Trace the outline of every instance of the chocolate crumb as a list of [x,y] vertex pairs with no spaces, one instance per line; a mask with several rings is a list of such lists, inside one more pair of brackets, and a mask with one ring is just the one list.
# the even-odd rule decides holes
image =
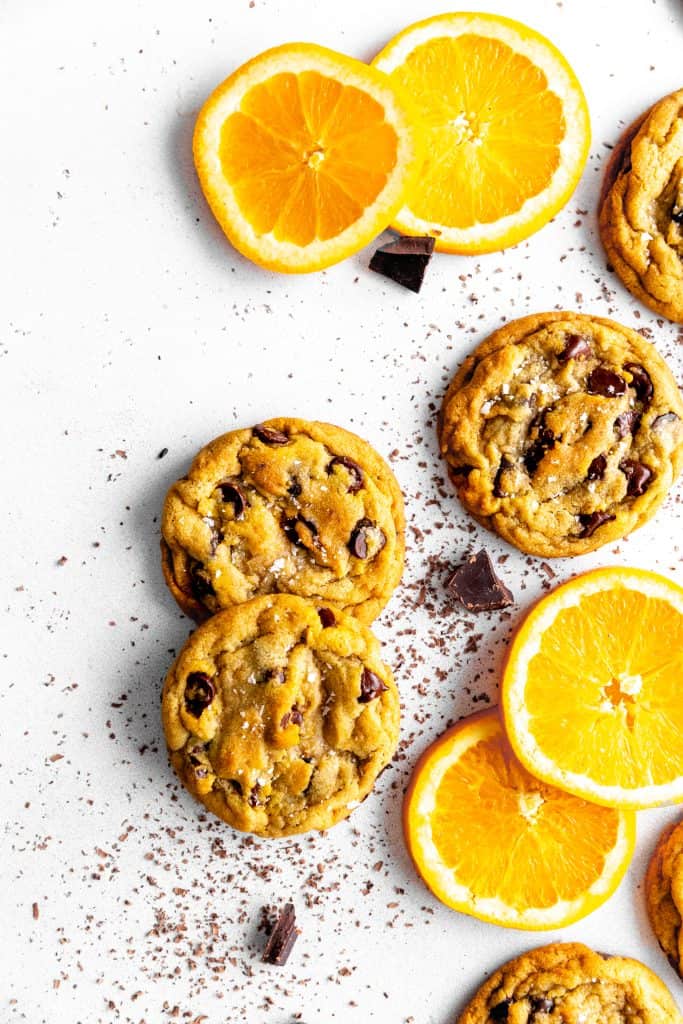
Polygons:
[[158,453],[157,455],[157,459],[162,459],[167,455],[169,450],[167,447],[163,447]]

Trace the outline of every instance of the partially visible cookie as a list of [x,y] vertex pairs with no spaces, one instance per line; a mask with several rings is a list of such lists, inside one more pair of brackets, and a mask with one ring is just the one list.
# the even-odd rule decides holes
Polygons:
[[668,990],[660,979],[643,964],[633,959],[596,953],[579,943],[557,943],[529,951],[504,965],[486,981],[460,1017],[458,1024],[561,1024],[681,1024],[682,1019]]
[[599,214],[600,234],[610,262],[629,291],[656,312],[675,322],[683,323],[683,88],[661,99],[626,132],[607,168]]
[[162,520],[162,564],[166,581],[180,607],[199,622],[215,612],[262,594],[285,592],[331,602],[365,622],[371,622],[383,608],[401,577],[404,553],[404,516],[402,495],[391,469],[366,441],[337,426],[291,418],[281,418],[220,436],[200,451],[186,475],[171,487],[165,501]]
[[645,882],[646,899],[649,918],[656,937],[674,969],[683,980],[683,821],[664,830],[648,866]]
[[536,314],[509,323],[485,340],[463,363],[444,396],[439,425],[440,447],[462,503],[479,521],[525,552],[546,557],[580,555],[621,537],[645,523],[657,509],[683,465],[683,400],[673,375],[654,347],[636,332],[610,320],[569,312]]
[[214,615],[191,635],[167,676],[162,699],[162,717],[172,764],[183,783],[208,809],[237,829],[268,837],[328,828],[346,816],[368,795],[379,772],[388,764],[397,744],[399,729],[399,697],[390,669],[381,659],[380,644],[367,627],[330,605],[288,595],[270,595],[257,598]]

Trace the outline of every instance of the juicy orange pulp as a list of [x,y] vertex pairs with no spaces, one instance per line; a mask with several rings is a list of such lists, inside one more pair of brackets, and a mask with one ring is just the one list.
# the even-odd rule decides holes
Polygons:
[[[465,33],[455,38],[435,39],[416,48],[395,75],[400,83],[413,97],[426,138],[426,152],[448,155],[458,146],[459,160],[428,161],[424,175],[411,197],[412,212],[425,220],[465,228],[476,223],[491,223],[519,210],[528,198],[535,196],[548,186],[561,161],[559,147],[566,132],[563,108],[559,97],[549,90],[546,75],[525,56],[500,40]],[[433,67],[440,67],[438,82],[429,75]]]
[[518,762],[506,738],[496,710],[467,718],[444,735],[429,749],[417,767],[406,798],[404,822],[408,848],[424,881],[443,902],[468,914],[513,927],[537,929],[557,927],[589,912],[606,899],[618,883],[631,856],[634,838],[634,816],[597,806],[537,780]]
[[242,212],[259,234],[273,233],[275,238],[306,246],[315,239],[328,240],[355,222],[382,191],[396,162],[398,138],[394,127],[386,122],[384,109],[371,95],[315,71],[279,73],[248,90],[239,109],[227,118],[221,131],[220,160],[225,176],[231,181]]
[[600,758],[600,779],[605,785],[638,786],[644,761],[648,766],[649,781],[657,785],[670,779],[673,765],[683,774],[683,616],[671,614],[671,607],[663,601],[624,589],[591,595],[576,606],[561,610],[551,630],[544,635],[538,652],[530,662],[526,701],[529,712],[542,726],[542,743],[549,749],[562,746],[563,764],[569,771],[584,772],[593,768],[596,755]]

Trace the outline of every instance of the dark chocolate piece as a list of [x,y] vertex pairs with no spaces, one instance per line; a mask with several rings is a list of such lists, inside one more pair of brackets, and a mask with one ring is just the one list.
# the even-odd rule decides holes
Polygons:
[[194,561],[191,565],[189,570],[191,585],[191,590],[194,597],[201,603],[206,596],[214,596],[215,592],[210,579],[206,576],[204,568],[200,562]]
[[550,1013],[554,1009],[555,1003],[551,998],[545,997],[530,997],[531,1008],[533,1013],[540,1013],[538,1012]]
[[286,433],[259,424],[253,427],[253,434],[263,443],[269,446],[278,447],[289,444],[290,440]]
[[293,498],[297,498],[301,495],[303,488],[301,484],[297,479],[293,478],[287,489],[288,494]]
[[[292,518],[284,517],[281,521],[281,526],[284,533],[287,538],[291,543],[300,548],[319,547],[320,543],[317,539],[318,530],[315,524],[301,515]],[[309,531],[311,536],[308,540],[302,536],[298,528],[300,525],[304,527]]]
[[237,482],[230,480],[224,480],[217,484],[217,488],[221,494],[222,501],[233,505],[235,519],[243,519],[246,502],[244,493]]
[[592,370],[587,379],[587,389],[589,393],[600,395],[607,397],[614,397],[625,394],[627,387],[625,380],[619,375],[603,366],[598,366]]
[[474,612],[486,611],[504,608],[515,602],[511,592],[496,575],[488,553],[482,549],[457,568],[447,582],[447,590],[467,609]]
[[572,359],[581,359],[586,358],[591,355],[592,351],[591,347],[587,339],[575,334],[568,335],[564,349],[556,356],[559,362],[564,363]]
[[639,364],[631,362],[624,364],[624,369],[631,373],[632,379],[629,385],[635,390],[637,398],[646,405],[649,405],[654,394],[654,389],[651,378],[645,368]]
[[639,496],[645,493],[649,486],[653,477],[653,472],[645,465],[635,460],[626,459],[622,461],[619,465],[620,470],[624,473],[627,479],[627,495],[632,496]]
[[592,536],[595,531],[602,525],[607,522],[614,520],[617,517],[602,510],[591,513],[578,514],[578,518],[583,530],[579,535],[580,538],[586,538]]
[[199,718],[202,713],[212,702],[215,696],[215,688],[209,676],[202,672],[193,672],[187,677],[184,695],[185,708],[194,718]]
[[287,903],[279,913],[277,920],[267,940],[262,957],[262,962],[277,966],[283,966],[287,961],[297,938],[300,932],[296,925],[295,913],[293,904]]
[[635,410],[627,410],[619,415],[614,422],[614,428],[618,438],[623,439],[629,432],[634,436],[639,427],[642,416]]
[[361,693],[358,698],[358,702],[363,703],[368,703],[380,696],[381,693],[387,691],[388,687],[380,677],[366,667],[364,667],[361,677]]
[[387,277],[406,288],[416,293],[420,291],[427,267],[431,259],[435,244],[435,238],[428,236],[403,236],[395,241],[380,246],[371,258],[369,268]]
[[509,1014],[509,1008],[513,1002],[511,998],[505,998],[502,1002],[498,1003],[489,1010],[489,1017],[494,1021],[507,1021]]
[[318,614],[323,628],[328,628],[334,626],[336,623],[336,619],[332,610],[326,607],[322,607],[318,609]]
[[683,209],[679,210],[673,210],[671,215],[671,219],[677,224],[683,226]]
[[363,472],[357,463],[351,459],[345,456],[335,456],[330,462],[327,467],[327,473],[332,474],[335,465],[340,465],[346,468],[351,478],[346,492],[353,494],[357,493],[363,487],[364,477]]
[[547,452],[553,448],[556,439],[552,431],[544,425],[540,425],[537,436],[535,440],[527,450],[524,456],[524,464],[529,474],[533,475]]
[[589,481],[596,481],[602,479],[606,470],[607,464],[607,460],[605,454],[601,454],[592,461],[588,468],[586,479]]
[[303,714],[296,704],[282,717],[280,724],[281,728],[285,729],[289,724],[300,725],[304,723]]
[[368,540],[374,531],[376,533],[378,546],[375,555],[379,553],[386,544],[386,538],[382,530],[366,518],[362,518],[356,525],[351,535],[348,546],[352,554],[357,558],[364,559],[368,557]]

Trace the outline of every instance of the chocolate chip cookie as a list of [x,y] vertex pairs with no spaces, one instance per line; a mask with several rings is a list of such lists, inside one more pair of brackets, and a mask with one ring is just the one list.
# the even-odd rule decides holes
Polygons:
[[315,829],[324,830],[344,818],[368,795],[380,771],[388,764],[397,744],[399,729],[399,698],[390,669],[382,662],[379,643],[367,627],[329,604],[289,595],[266,595],[216,614],[192,633],[166,678],[162,703],[163,724],[173,766],[184,785],[206,807],[235,828],[264,836],[278,836]]
[[661,980],[641,962],[627,958],[596,953],[579,943],[557,943],[529,951],[504,965],[488,979],[459,1018],[459,1024],[492,1024],[499,1021],[514,1024],[663,1024],[681,1024],[682,1019],[669,992]]
[[683,932],[682,928],[683,908],[683,821],[667,828],[662,835],[649,864],[646,875],[645,886],[647,906],[650,922],[661,947],[679,976],[683,979]]
[[173,484],[166,498],[162,521],[162,561],[165,578],[180,607],[199,622],[215,612],[262,594],[286,592],[333,602],[367,624],[379,614],[401,577],[404,553],[404,516],[402,495],[392,471],[367,442],[344,429],[324,423],[282,418],[225,434],[210,443],[197,455],[186,477]]
[[509,323],[485,340],[463,363],[445,395],[439,421],[440,447],[463,505],[482,523],[525,552],[546,557],[581,555],[636,529],[654,514],[683,465],[683,400],[671,372],[654,347],[634,331],[609,320],[569,312],[537,314]]
[[629,291],[650,308],[675,322],[683,323],[683,88],[659,101],[627,131],[618,145],[607,169],[599,216],[600,234],[610,262]]

